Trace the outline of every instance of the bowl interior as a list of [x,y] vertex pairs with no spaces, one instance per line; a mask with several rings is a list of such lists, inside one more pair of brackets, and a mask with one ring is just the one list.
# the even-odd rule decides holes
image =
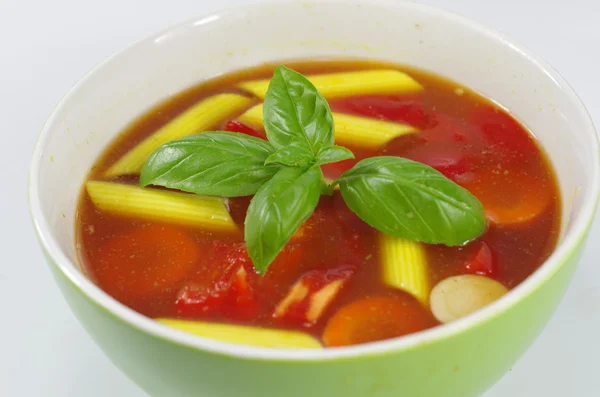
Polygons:
[[102,64],[85,77],[60,103],[45,126],[34,156],[31,185],[33,214],[52,255],[59,253],[66,263],[59,263],[73,274],[78,273],[74,231],[77,201],[86,174],[106,145],[136,117],[153,105],[185,88],[209,78],[241,68],[269,61],[323,57],[355,57],[385,60],[431,70],[482,93],[508,109],[536,135],[549,155],[558,175],[563,201],[562,238],[587,221],[584,217],[590,217],[598,187],[598,157],[593,127],[585,110],[564,80],[543,63],[501,37],[463,18],[427,7],[408,3],[389,2],[362,4],[328,0],[317,3],[277,3],[233,10],[190,21],[140,42]]

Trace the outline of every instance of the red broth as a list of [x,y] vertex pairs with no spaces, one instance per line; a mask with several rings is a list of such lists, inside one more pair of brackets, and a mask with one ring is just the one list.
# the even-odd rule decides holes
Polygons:
[[[324,340],[328,345],[349,344],[398,336],[439,325],[428,309],[407,293],[385,285],[382,279],[377,231],[365,224],[346,207],[338,191],[331,197],[323,196],[315,212],[262,277],[255,273],[244,246],[242,233],[223,233],[114,215],[97,209],[85,192],[80,199],[77,226],[77,239],[81,261],[86,272],[102,289],[127,306],[147,316],[233,323],[300,330],[323,340],[324,330],[353,328],[344,320],[327,323],[339,310],[358,316],[371,316],[368,328],[353,339]],[[469,190],[483,202],[490,225],[486,233],[478,239],[462,247],[426,246],[431,286],[452,275],[478,274],[493,278],[510,288],[515,287],[539,267],[554,249],[559,231],[560,201],[554,173],[544,154],[531,134],[505,111],[467,88],[421,70],[373,62],[337,61],[296,63],[288,65],[304,74],[394,67],[407,73],[426,88],[421,92],[413,94],[355,96],[329,101],[332,111],[409,124],[419,128],[419,133],[399,137],[376,149],[352,147],[357,159],[323,166],[325,177],[334,178],[363,158],[379,155],[401,156],[428,164]],[[219,92],[242,92],[234,86],[244,80],[270,77],[275,65],[265,65],[212,80],[179,94],[159,105],[131,124],[97,161],[89,176],[89,180],[105,180],[103,172],[144,138],[199,100]],[[278,306],[298,281],[311,293],[336,280],[344,285],[329,306],[313,321],[308,319],[307,299],[297,299],[278,312]],[[264,130],[237,122],[235,117],[213,127],[264,137]],[[229,199],[231,216],[241,228],[250,198]],[[113,182],[136,184],[138,179],[135,175],[108,179]],[[369,312],[369,302],[381,302],[379,312]]]

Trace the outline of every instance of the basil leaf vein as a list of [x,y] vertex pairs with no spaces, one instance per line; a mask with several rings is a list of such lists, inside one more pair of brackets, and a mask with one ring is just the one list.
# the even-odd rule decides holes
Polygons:
[[140,175],[140,186],[156,185],[198,194],[228,197],[247,196],[255,193],[260,187],[277,173],[281,167],[274,165],[265,165],[266,160],[274,151],[274,147],[264,140],[239,133],[216,131],[202,133],[166,143],[158,148],[147,161]]
[[361,161],[340,177],[338,181],[342,195],[349,208],[370,225],[384,232],[395,236],[433,244],[439,243],[451,246],[463,244],[481,235],[487,226],[482,204],[469,192],[427,165],[399,157],[384,156],[369,158]]
[[312,214],[318,203],[321,192],[322,182],[322,175],[319,166],[314,166],[307,169],[297,167],[283,168],[270,180],[261,187],[251,201],[245,218],[245,239],[249,255],[255,267],[259,273],[264,274],[270,264],[304,221]]
[[313,157],[309,149],[304,146],[295,144],[280,148],[266,159],[265,165],[274,164],[279,164],[292,167],[308,167],[313,161]]
[[353,153],[348,149],[344,147],[340,146],[328,146],[321,149],[318,154],[316,163],[320,165],[337,162],[349,159],[353,159],[355,157]]
[[334,137],[333,120],[329,106],[326,100],[310,81],[300,74],[281,65],[275,71],[264,100],[263,112],[264,126],[268,139],[275,147],[280,148],[293,144],[304,146],[315,158],[321,148],[333,145]]

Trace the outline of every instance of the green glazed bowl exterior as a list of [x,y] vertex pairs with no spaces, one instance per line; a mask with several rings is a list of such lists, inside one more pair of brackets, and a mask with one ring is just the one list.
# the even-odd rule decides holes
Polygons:
[[424,342],[399,351],[391,351],[354,357],[325,360],[268,360],[257,358],[241,358],[208,352],[145,333],[99,306],[65,276],[51,258],[47,257],[57,281],[71,308],[93,339],[119,368],[152,396],[177,397],[232,397],[236,396],[257,397],[271,396],[300,397],[312,396],[317,397],[388,397],[395,396],[418,397],[477,397],[507,371],[541,331],[557,306],[567,287],[575,269],[584,242],[580,243],[564,260],[560,269],[535,291],[508,310],[464,331],[432,343]]
[[[92,70],[61,100],[45,125],[35,149],[30,172],[30,206],[35,229],[59,287],[82,325],[115,365],[152,396],[261,397],[337,397],[474,397],[483,392],[509,369],[543,329],[561,299],[575,271],[597,205],[600,189],[600,158],[596,132],[584,106],[566,82],[540,58],[505,37],[467,19],[431,7],[391,0],[351,1],[327,0],[311,2],[282,1],[235,9],[185,22],[133,45]],[[178,91],[222,73],[265,62],[315,57],[360,57],[403,63],[435,71],[498,101],[533,131],[555,167],[563,200],[563,219],[559,247],[538,271],[504,297],[483,310],[459,321],[406,337],[359,346],[319,350],[279,350],[233,345],[197,337],[167,328],[126,308],[99,289],[79,268],[75,240],[76,204],[87,172],[104,147],[140,113]]]

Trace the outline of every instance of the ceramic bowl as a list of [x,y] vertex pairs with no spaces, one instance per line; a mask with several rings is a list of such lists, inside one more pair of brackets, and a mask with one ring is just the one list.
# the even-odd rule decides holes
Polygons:
[[[136,383],[152,396],[262,397],[266,396],[357,397],[399,396],[422,397],[467,397],[479,395],[502,376],[539,334],[557,306],[573,274],[592,221],[600,190],[599,146],[591,119],[575,93],[555,70],[523,46],[475,22],[435,8],[397,1],[344,1],[326,0],[313,3],[283,1],[236,8],[184,22],[143,40],[101,63],[73,87],[54,109],[39,138],[31,165],[29,193],[31,211],[39,239],[57,282],[74,313],[106,355]],[[100,153],[136,116],[178,91],[220,74],[269,61],[320,57],[370,58],[425,68],[472,88],[507,108],[538,137],[557,172],[562,198],[563,221],[559,245],[543,266],[516,289],[485,309],[459,321],[402,338],[352,347],[311,351],[280,350],[234,345],[197,337],[167,328],[119,304],[84,276],[79,266],[74,236],[78,197],[87,173]]]

